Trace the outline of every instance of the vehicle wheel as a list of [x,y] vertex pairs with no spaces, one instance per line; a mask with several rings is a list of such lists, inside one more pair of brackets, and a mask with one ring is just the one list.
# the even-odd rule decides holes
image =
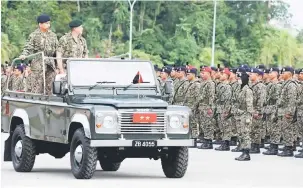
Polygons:
[[97,152],[96,148],[90,147],[90,141],[86,136],[85,138],[84,128],[80,128],[75,131],[75,132],[72,138],[72,140],[70,146],[70,157],[71,169],[73,174],[75,178],[80,179],[91,179],[96,169],[97,159]]
[[167,178],[182,178],[185,174],[187,169],[188,163],[188,148],[186,147],[171,147],[173,148],[169,148],[168,153],[165,155],[161,157],[161,162],[163,171]]
[[115,171],[119,170],[121,163],[122,162],[116,162],[104,161],[98,160],[100,161],[100,165],[104,172],[105,171]]
[[29,172],[31,171],[33,167],[35,162],[36,152],[35,143],[29,138],[25,135],[24,125],[18,125],[15,129],[12,136],[11,149],[11,156],[13,164],[15,171],[20,172]]

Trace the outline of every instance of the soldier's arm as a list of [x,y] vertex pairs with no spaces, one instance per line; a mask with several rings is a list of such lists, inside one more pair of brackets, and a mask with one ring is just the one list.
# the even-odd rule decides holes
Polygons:
[[294,115],[296,107],[296,95],[297,97],[296,89],[296,85],[294,83],[290,83],[288,86],[288,93],[289,101],[287,105],[287,108],[285,114]]
[[32,34],[34,33],[30,34],[28,40],[27,40],[25,45],[21,54],[21,56],[27,56],[33,53],[34,49],[34,39],[33,41],[34,37],[34,34]]
[[215,91],[216,87],[214,82],[210,82],[209,87],[208,94],[209,92],[209,105],[212,110],[216,109],[215,108],[215,103],[214,105],[215,101],[215,97],[216,93]]
[[259,109],[258,110],[259,114],[262,114],[263,112],[264,106],[266,99],[266,87],[263,86],[265,85],[260,84],[261,86],[259,89],[260,95],[259,93],[258,105]]
[[63,62],[61,58],[62,58],[62,54],[64,53],[67,43],[64,37],[61,37],[59,41],[58,42],[57,51],[56,49],[57,64],[58,68],[62,74],[63,71],[63,65],[62,61]]
[[252,114],[254,110],[253,107],[253,93],[251,89],[247,89],[246,94],[246,98],[247,112],[251,114]]
[[224,107],[223,111],[224,113],[228,113],[230,111],[231,107],[232,92],[231,87],[230,85],[225,85],[227,86],[223,89],[225,89],[222,95],[222,98],[224,103]]
[[83,54],[83,58],[88,58],[88,52],[87,43],[85,39],[84,40],[84,47]]
[[[194,86],[193,92],[192,95],[195,99],[198,99],[200,94],[200,87],[201,89],[200,85],[201,87],[200,83],[196,82]],[[194,112],[198,110],[197,107],[198,109],[199,104],[199,100],[195,100],[195,102],[194,102],[192,111]]]

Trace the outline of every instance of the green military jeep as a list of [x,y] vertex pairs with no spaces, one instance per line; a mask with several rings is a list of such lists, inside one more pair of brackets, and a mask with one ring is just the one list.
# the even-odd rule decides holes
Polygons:
[[[152,63],[148,61],[128,60],[90,59],[69,59],[67,63],[67,76],[62,80],[53,81],[53,95],[49,96],[41,94],[18,92],[6,90],[2,96],[2,131],[10,134],[5,143],[4,161],[12,161],[16,172],[30,172],[34,165],[36,155],[47,153],[57,158],[62,158],[70,151],[71,170],[76,179],[88,179],[93,176],[98,160],[103,171],[117,171],[122,161],[127,158],[148,158],[156,160],[161,159],[162,168],[167,178],[182,178],[187,170],[188,162],[188,146],[194,146],[195,142],[191,137],[189,121],[190,108],[182,106],[170,106],[166,101],[162,100],[159,88],[153,68]],[[165,88],[168,95],[171,91],[170,85]]]

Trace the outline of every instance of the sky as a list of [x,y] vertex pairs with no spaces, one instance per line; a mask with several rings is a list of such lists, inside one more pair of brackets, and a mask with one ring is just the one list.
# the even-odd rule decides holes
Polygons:
[[292,20],[292,24],[297,26],[298,27],[303,29],[303,0],[283,0],[286,2],[290,5],[289,11],[292,15],[293,14]]

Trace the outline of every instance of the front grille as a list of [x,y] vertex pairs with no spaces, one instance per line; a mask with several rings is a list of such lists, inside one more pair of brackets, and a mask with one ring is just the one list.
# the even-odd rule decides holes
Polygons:
[[139,113],[135,110],[119,110],[118,120],[119,126],[119,133],[124,134],[165,134],[166,132],[166,121],[165,110],[161,111],[159,110],[146,112],[149,113],[156,113],[157,115],[157,122],[150,124],[143,123],[141,124],[137,124],[133,123],[133,113]]

